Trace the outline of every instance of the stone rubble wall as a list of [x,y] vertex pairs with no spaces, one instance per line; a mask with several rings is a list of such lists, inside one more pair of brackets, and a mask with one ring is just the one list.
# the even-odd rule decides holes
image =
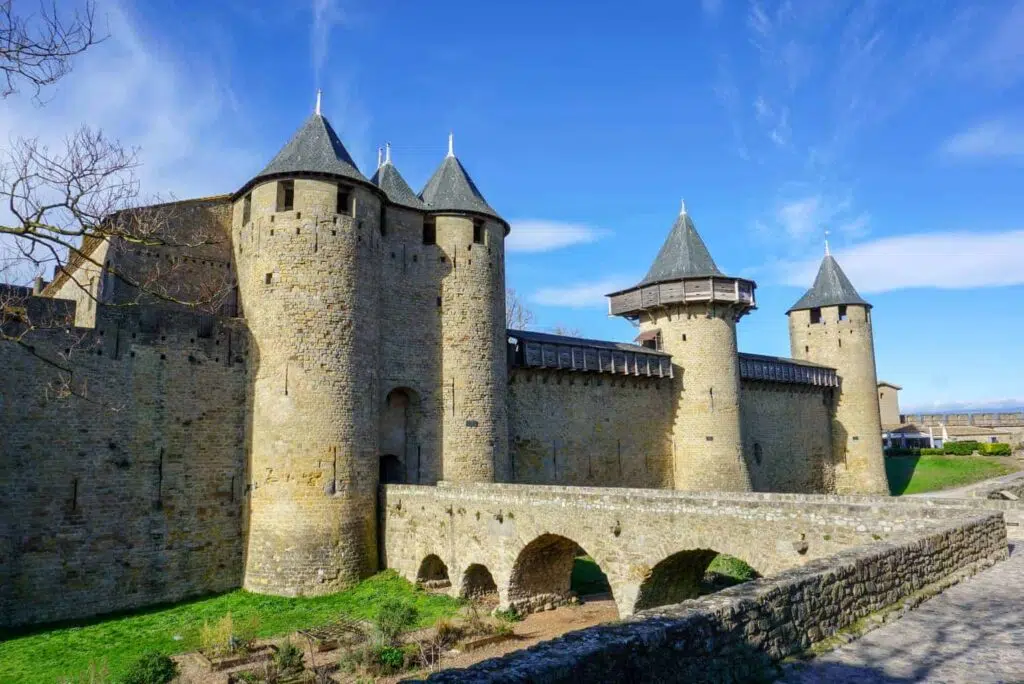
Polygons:
[[[24,346],[0,342],[0,546],[0,627],[86,617],[230,589],[240,585],[242,570],[243,501],[246,495],[245,449],[247,332],[239,322],[182,313],[97,306],[94,327],[40,330],[27,335]],[[63,315],[70,301],[33,298],[32,307],[53,307]],[[72,367],[72,396],[64,395],[63,373],[56,366]]]
[[766,579],[756,580],[703,598],[641,612],[618,623],[580,630],[503,657],[485,661],[466,669],[441,672],[428,677],[427,682],[490,683],[536,681],[549,682],[739,682],[774,678],[775,663],[829,637],[860,620],[960,572],[979,569],[1007,557],[1005,530],[999,514],[985,514],[943,524],[915,537],[842,552]]

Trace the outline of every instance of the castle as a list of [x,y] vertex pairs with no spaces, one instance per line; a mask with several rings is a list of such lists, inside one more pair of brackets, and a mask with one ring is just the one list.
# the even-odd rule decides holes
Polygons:
[[[788,312],[792,359],[738,352],[735,326],[756,304],[754,281],[725,275],[716,265],[684,206],[643,281],[609,296],[609,311],[639,324],[638,345],[506,329],[504,243],[510,225],[490,206],[452,149],[417,195],[387,155],[371,179],[361,173],[319,107],[264,169],[234,193],[157,206],[183,245],[194,232],[211,231],[221,239],[189,249],[102,240],[83,246],[91,258],[72,262],[26,304],[27,310],[72,315],[77,326],[33,330],[22,345],[0,344],[0,496],[6,502],[0,528],[0,626],[79,617],[237,587],[284,596],[331,593],[381,568],[383,555],[379,484],[495,483],[672,489],[690,492],[886,493],[870,305],[860,297],[833,257],[826,254],[812,287]],[[183,300],[218,281],[237,285],[216,316],[152,301],[117,275],[130,273]],[[76,391],[56,396],[40,390],[63,369]]]

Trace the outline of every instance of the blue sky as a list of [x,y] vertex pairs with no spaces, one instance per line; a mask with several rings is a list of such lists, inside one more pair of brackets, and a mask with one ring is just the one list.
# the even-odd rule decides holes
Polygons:
[[448,131],[454,130],[456,152],[493,206],[511,222],[507,278],[537,315],[536,327],[566,326],[593,337],[632,339],[630,324],[607,316],[603,294],[641,279],[673,222],[682,197],[721,269],[758,280],[759,309],[740,322],[740,346],[743,351],[789,355],[785,311],[812,281],[827,228],[835,255],[860,291],[873,303],[879,377],[903,385],[903,408],[1024,404],[1024,44],[1024,0],[899,2],[820,0],[704,0],[622,3],[312,0],[283,3],[264,0],[148,0],[136,3],[102,0],[100,8],[112,37],[84,57],[41,107],[23,97],[0,102],[0,128],[54,142],[83,122],[140,147],[145,192],[185,197],[234,191],[269,160],[312,109],[316,87],[324,88],[324,110],[366,175],[372,174],[378,145],[391,141],[397,166],[417,190],[444,156]]

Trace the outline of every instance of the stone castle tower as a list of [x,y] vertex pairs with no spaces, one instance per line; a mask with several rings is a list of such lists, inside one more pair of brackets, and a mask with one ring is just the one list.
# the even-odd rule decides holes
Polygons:
[[638,322],[643,335],[657,339],[657,348],[673,355],[674,416],[671,427],[674,489],[689,491],[748,491],[753,487],[744,457],[740,405],[740,380],[736,326],[741,317],[755,307],[755,282],[725,275],[716,265],[684,206],[645,278],[635,287],[609,295],[612,312]]
[[[232,228],[241,307],[252,336],[250,409],[248,427],[250,490],[244,588],[279,595],[321,594],[335,591],[378,569],[377,494],[379,481],[388,477],[381,448],[390,449],[399,480],[437,481],[431,464],[447,480],[490,482],[505,468],[507,450],[503,240],[509,228],[485,200],[451,150],[420,196],[414,194],[388,158],[371,180],[363,175],[321,112],[317,109],[265,169],[234,194]],[[425,438],[415,446],[395,446],[383,415],[397,407],[403,421],[415,410],[422,434],[442,435],[438,449]]]
[[828,252],[826,244],[826,253],[812,286],[788,311],[791,351],[795,359],[813,362],[836,368],[841,386],[834,396],[832,435],[833,457],[836,468],[836,488],[839,493],[889,494],[881,442],[881,425],[877,392],[877,381],[870,304],[859,295],[834,258]]

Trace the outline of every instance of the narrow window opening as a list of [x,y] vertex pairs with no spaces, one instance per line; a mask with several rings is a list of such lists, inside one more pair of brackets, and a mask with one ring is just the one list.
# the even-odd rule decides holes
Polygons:
[[838,320],[843,321],[848,320],[847,307],[846,305],[839,305],[838,310]]
[[684,332],[682,335],[682,341],[687,341],[687,336]]
[[251,219],[251,212],[252,196],[250,192],[244,197],[243,206],[243,215],[242,220],[244,226],[249,223]]
[[821,314],[821,308],[812,308],[810,311],[810,322],[813,324],[821,323],[822,319]]
[[478,244],[483,244],[484,240],[484,222],[480,219],[474,219],[473,226],[473,243]]
[[294,207],[294,181],[290,180],[278,181],[277,192],[277,211],[291,211]]
[[753,453],[756,464],[760,465],[762,461],[762,448],[759,443],[755,443],[753,449]]
[[272,284],[273,280],[273,274],[272,272],[270,273],[266,273],[265,278],[265,284],[269,285]]
[[336,195],[336,213],[338,214],[351,215],[350,194],[350,189],[346,186],[342,185],[338,185]]
[[436,245],[436,224],[431,218],[424,221],[423,230],[423,245]]
[[809,346],[806,346],[805,344],[805,353],[808,353],[809,351]]
[[841,338],[839,339],[838,340],[838,345],[840,349],[842,346],[842,342]]

